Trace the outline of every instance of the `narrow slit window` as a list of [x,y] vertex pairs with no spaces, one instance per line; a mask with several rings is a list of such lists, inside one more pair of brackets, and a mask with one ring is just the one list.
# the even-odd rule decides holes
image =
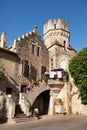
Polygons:
[[34,51],[35,45],[32,44],[32,54],[34,54]]
[[51,69],[53,69],[53,58],[51,58]]
[[37,56],[39,56],[39,52],[40,48],[38,46],[37,48]]
[[56,29],[56,24],[54,24],[54,29]]
[[64,39],[64,50],[66,50],[66,41]]

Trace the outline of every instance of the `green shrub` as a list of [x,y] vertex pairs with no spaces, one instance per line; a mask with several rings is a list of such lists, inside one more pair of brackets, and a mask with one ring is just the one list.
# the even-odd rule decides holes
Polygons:
[[47,82],[49,78],[49,74],[42,74],[42,81],[43,79],[46,83]]

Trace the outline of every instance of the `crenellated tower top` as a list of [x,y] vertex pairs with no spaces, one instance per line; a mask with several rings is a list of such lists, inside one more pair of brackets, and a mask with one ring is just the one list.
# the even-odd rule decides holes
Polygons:
[[48,20],[48,21],[44,26],[44,34],[51,29],[63,29],[67,31],[70,31],[68,29],[68,25],[67,21],[64,20],[59,18],[59,19]]
[[59,19],[48,20],[48,21],[44,26],[43,28],[44,32],[43,30],[44,36],[44,40],[45,44],[47,47],[47,48],[51,46],[52,45],[52,41],[53,43],[56,39],[59,43],[60,41],[60,45],[61,43],[62,45],[66,43],[68,47],[70,35],[68,27],[68,22],[64,20],[59,18]]

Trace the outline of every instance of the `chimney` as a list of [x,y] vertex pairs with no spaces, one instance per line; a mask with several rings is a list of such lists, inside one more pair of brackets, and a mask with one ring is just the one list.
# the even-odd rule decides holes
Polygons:
[[6,33],[4,31],[1,35],[0,47],[5,48],[6,48]]
[[36,33],[37,33],[37,26],[34,26],[33,32]]

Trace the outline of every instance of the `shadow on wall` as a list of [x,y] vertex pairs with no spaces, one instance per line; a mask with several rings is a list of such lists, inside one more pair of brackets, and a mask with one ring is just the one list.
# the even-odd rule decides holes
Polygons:
[[[4,75],[2,79],[0,79],[0,91],[4,94],[13,94],[18,93],[18,89],[19,88],[15,87],[19,85],[15,82],[17,81],[13,81],[15,80],[10,76],[6,74],[8,73],[4,73]],[[12,91],[9,93],[7,93],[7,90],[8,88]]]
[[0,124],[8,122],[7,121],[7,114],[6,103],[6,99],[4,97],[2,101],[0,104]]
[[37,72],[36,68],[32,65],[31,66],[30,74],[31,80],[32,78],[35,82],[37,78]]

